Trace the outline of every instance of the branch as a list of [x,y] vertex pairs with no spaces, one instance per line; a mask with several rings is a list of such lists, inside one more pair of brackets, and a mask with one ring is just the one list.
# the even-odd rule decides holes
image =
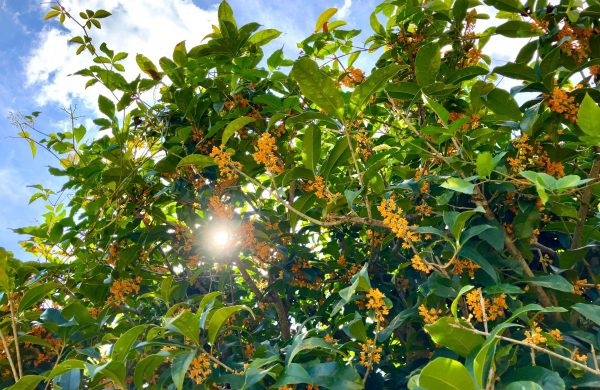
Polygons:
[[[509,234],[504,230],[504,243],[507,250],[520,264],[523,268],[525,273],[528,277],[534,277],[534,274],[522,254],[511,239]],[[489,221],[497,220],[494,214],[491,210],[485,196],[478,186],[475,186],[473,195],[473,199],[476,205],[484,208],[485,216]],[[527,283],[535,292],[544,307],[548,307],[553,306],[549,297],[541,287],[532,283]],[[555,319],[560,320],[561,318],[559,313],[553,312]]]
[[[591,368],[585,365],[574,360],[561,355],[555,352],[538,346],[538,345],[502,336],[498,335],[495,335],[492,337],[502,340],[527,347],[547,354],[570,363],[579,367],[595,375],[600,376],[600,371]],[[488,337],[493,335],[487,332],[480,331],[476,329],[465,327],[461,325],[449,323],[449,326],[466,330],[472,333]]]
[[[584,189],[581,199],[581,205],[578,211],[578,220],[575,227],[574,234],[571,246],[571,249],[576,249],[580,246],[586,219],[590,206],[592,195],[593,186],[589,186]],[[600,172],[600,156],[597,156],[594,161],[591,169],[588,178],[593,179],[598,179]],[[600,153],[600,147],[595,146],[594,150],[596,154]]]

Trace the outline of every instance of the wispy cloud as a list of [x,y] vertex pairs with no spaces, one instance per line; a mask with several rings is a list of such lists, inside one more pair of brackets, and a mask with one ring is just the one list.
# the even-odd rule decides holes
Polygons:
[[[92,29],[91,34],[97,49],[101,42],[106,42],[109,48],[115,52],[126,52],[130,55],[123,63],[126,69],[125,76],[128,80],[135,78],[141,72],[134,60],[137,53],[142,53],[157,64],[160,57],[170,54],[177,43],[186,40],[186,46],[190,48],[201,43],[202,39],[213,30],[211,26],[217,22],[216,11],[203,10],[189,1],[183,0],[163,0],[159,2],[151,2],[140,0],[71,0],[64,2],[64,6],[74,15],[85,9],[104,9],[114,14],[110,17],[102,20],[102,29]],[[61,106],[67,106],[74,100],[79,100],[89,107],[94,107],[97,94],[103,89],[93,86],[84,92],[83,87],[86,80],[82,77],[69,75],[92,64],[92,60],[89,54],[75,55],[75,47],[68,43],[69,39],[82,33],[79,27],[67,19],[62,29],[52,22],[37,35],[39,44],[25,59],[27,86],[37,86],[36,100],[40,104],[56,103]]]

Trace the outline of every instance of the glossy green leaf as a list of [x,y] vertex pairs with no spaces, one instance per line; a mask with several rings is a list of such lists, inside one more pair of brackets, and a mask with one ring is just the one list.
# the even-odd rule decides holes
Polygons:
[[252,310],[246,306],[242,305],[236,305],[222,308],[215,311],[210,320],[208,330],[208,341],[214,346],[216,339],[225,323],[231,316],[238,312],[242,310],[248,310],[252,315]]
[[344,103],[343,99],[333,80],[322,72],[316,62],[306,57],[296,61],[292,69],[291,74],[299,85],[302,92],[306,97],[314,102],[329,114],[335,117],[339,120],[343,119]]
[[384,86],[388,81],[398,73],[401,68],[399,65],[392,64],[386,67],[378,69],[372,72],[370,76],[357,87],[356,87],[351,96],[346,111],[348,119],[351,122],[365,105],[368,103],[371,96]]
[[230,138],[232,136],[239,130],[250,123],[255,121],[255,118],[245,116],[237,118],[228,124],[223,133],[222,140],[222,145],[225,145]]
[[419,378],[419,386],[427,390],[438,390],[442,389],[455,390],[475,390],[476,386],[464,365],[457,361],[452,359],[442,357],[438,357],[426,365],[421,372]]
[[484,338],[465,329],[455,327],[451,325],[456,325],[468,328],[471,326],[466,321],[450,317],[441,318],[433,324],[425,325],[425,328],[435,342],[455,352],[464,357],[468,356],[472,350],[484,342]]
[[428,43],[419,49],[415,61],[415,72],[418,85],[425,86],[434,83],[435,81],[441,65],[441,53],[439,45],[436,43]]

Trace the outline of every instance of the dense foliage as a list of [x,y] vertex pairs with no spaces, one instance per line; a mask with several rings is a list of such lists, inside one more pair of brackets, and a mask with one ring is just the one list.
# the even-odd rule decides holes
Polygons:
[[[128,55],[91,40],[108,12],[101,10],[72,14],[57,2],[45,19],[80,25],[82,34],[71,39],[76,54],[89,55],[94,64],[76,73],[86,78],[85,87],[103,83],[106,92],[98,97],[100,137],[73,119],[72,131],[46,135],[37,133],[38,114],[12,117],[34,151],[43,148],[61,160],[49,173],[67,180],[59,196],[40,186],[31,201],[49,201],[42,224],[16,230],[27,237],[22,246],[40,261],[20,262],[3,250],[0,254],[2,388],[15,388],[218,389],[553,389],[600,387],[596,350],[600,347],[599,263],[600,137],[600,2],[567,0],[552,6],[544,0],[486,0],[498,10],[499,25],[475,35],[476,20],[489,18],[477,11],[478,0],[387,1],[376,7],[370,19],[373,33],[362,48],[352,41],[361,32],[344,28],[344,21],[331,21],[336,9],[326,10],[316,23],[316,32],[299,44],[301,59],[285,59],[282,50],[266,55],[261,48],[281,34],[253,23],[238,27],[229,4],[220,4],[219,24],[201,45],[188,49],[183,41],[157,65],[139,53],[135,59],[143,73],[133,81],[124,79],[122,62]],[[483,47],[496,34],[511,38],[530,37],[514,61],[492,69]],[[353,66],[359,56],[373,56],[374,69],[363,71]],[[502,76],[523,82],[509,91],[495,87]]]

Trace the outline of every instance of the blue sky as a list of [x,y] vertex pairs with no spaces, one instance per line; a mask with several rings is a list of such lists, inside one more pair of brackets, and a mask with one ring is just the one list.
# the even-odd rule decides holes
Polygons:
[[[63,130],[71,125],[61,108],[77,105],[77,113],[90,134],[94,134],[95,103],[102,87],[93,87],[84,92],[85,79],[68,75],[91,64],[89,55],[74,56],[74,49],[67,44],[68,39],[80,33],[68,20],[63,28],[55,21],[43,22],[42,18],[48,10],[49,4],[40,5],[40,0],[0,0],[0,125],[0,246],[14,252],[16,257],[32,261],[31,255],[23,253],[18,242],[26,237],[12,233],[11,229],[35,224],[47,210],[41,200],[28,206],[29,198],[36,192],[27,185],[40,184],[55,191],[61,188],[63,182],[47,173],[47,166],[58,166],[58,160],[41,149],[33,160],[29,146],[24,140],[9,138],[17,135],[17,131],[7,118],[10,111],[28,114],[34,111],[42,111],[36,126],[47,133]],[[211,25],[216,23],[217,0],[65,0],[62,4],[74,14],[86,9],[104,9],[114,14],[103,22],[103,29],[92,31],[95,43],[106,42],[111,50],[131,53],[125,62],[126,78],[132,79],[140,72],[134,61],[135,54],[142,53],[157,63],[160,57],[172,55],[173,46],[185,39],[188,49],[199,44],[202,38],[211,32]],[[321,12],[332,6],[340,9],[334,19],[344,19],[350,28],[363,29],[365,38],[370,31],[369,16],[379,0],[324,0],[320,1],[260,0],[229,0],[239,25],[254,22],[282,31],[283,35],[265,48],[267,54],[283,46],[286,58],[295,59],[299,53],[296,43],[313,32],[316,21]],[[484,52],[496,60],[505,61],[515,57],[520,48],[500,37],[492,39]],[[489,25],[502,23],[492,17],[496,13],[485,6],[479,12],[488,12],[493,19],[478,24],[480,32]],[[355,66],[368,70],[370,65],[359,59]]]

